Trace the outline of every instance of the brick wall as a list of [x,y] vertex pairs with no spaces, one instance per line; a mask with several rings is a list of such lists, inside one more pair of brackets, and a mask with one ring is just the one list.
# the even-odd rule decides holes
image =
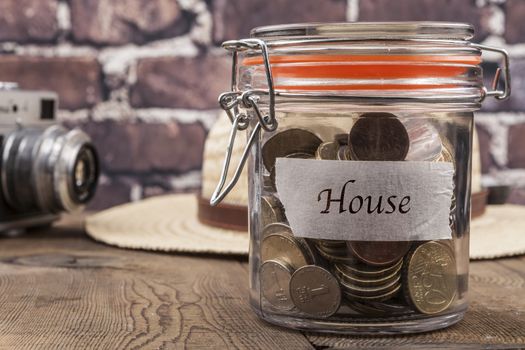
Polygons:
[[[80,126],[92,136],[99,147],[103,170],[100,188],[91,207],[100,208],[170,191],[190,191],[199,187],[203,145],[206,134],[217,115],[217,95],[228,88],[230,60],[218,46],[224,40],[248,36],[249,28],[267,24],[313,21],[446,20],[471,22],[477,27],[476,41],[507,48],[512,58],[513,98],[503,103],[487,100],[477,119],[482,144],[484,180],[487,184],[506,183],[518,186],[511,194],[511,201],[525,203],[525,110],[525,0],[211,0],[1,0],[0,12],[0,80],[18,81],[23,88],[34,89],[42,88],[56,90],[61,96],[60,121],[69,126]],[[487,55],[484,67],[486,76],[492,76],[497,65],[494,56]]]

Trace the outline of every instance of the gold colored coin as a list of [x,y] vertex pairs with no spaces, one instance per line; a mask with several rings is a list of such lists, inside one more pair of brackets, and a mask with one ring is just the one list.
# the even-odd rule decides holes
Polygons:
[[434,241],[430,241],[419,246],[408,257],[406,269],[406,285],[408,297],[415,308],[422,313],[427,314],[433,314],[441,312],[445,310],[451,305],[455,298],[457,291],[457,272],[456,263],[452,251],[444,244]]

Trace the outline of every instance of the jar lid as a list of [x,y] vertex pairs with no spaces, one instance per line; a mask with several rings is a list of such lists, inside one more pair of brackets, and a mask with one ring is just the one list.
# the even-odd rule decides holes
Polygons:
[[450,40],[468,40],[472,38],[474,34],[474,29],[472,25],[466,23],[446,22],[434,22],[423,21],[419,22],[353,22],[331,23],[307,23],[276,25],[257,27],[250,32],[251,37],[267,40],[289,38],[328,38],[365,39],[423,39]]
[[[475,31],[470,24],[445,22],[357,22],[353,23],[309,23],[278,25],[255,28],[251,33],[253,40],[263,40],[267,48],[276,92],[297,92],[385,97],[396,95],[400,97],[418,97],[439,94],[444,97],[481,100],[484,94],[480,64],[481,60],[481,51],[469,43]],[[266,83],[263,57],[256,51],[246,50],[240,58],[241,76],[245,73],[250,76],[249,87],[263,90]]]

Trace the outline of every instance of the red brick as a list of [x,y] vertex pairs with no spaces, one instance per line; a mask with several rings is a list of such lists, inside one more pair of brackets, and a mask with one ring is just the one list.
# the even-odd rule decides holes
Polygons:
[[422,20],[429,21],[443,21],[464,22],[473,24],[476,30],[476,39],[480,40],[486,37],[488,33],[488,29],[484,25],[487,21],[481,19],[489,13],[485,9],[476,7],[475,0],[442,0],[438,1],[432,0],[368,0],[359,2],[359,21],[418,21]]
[[505,24],[505,38],[508,43],[514,44],[523,43],[525,40],[525,26],[523,20],[525,17],[525,1],[521,0],[507,0],[505,4],[505,13],[506,17]]
[[2,0],[0,4],[0,41],[16,41],[21,43],[30,42],[49,42],[54,40],[58,33],[57,14],[57,0]]
[[262,0],[212,0],[211,4],[213,20],[213,38],[216,43],[220,43],[225,40],[236,39],[248,37],[251,29],[260,26],[278,24],[306,22],[341,22],[346,20],[346,0],[326,0],[322,1],[316,0],[274,0],[270,1]]
[[[108,120],[100,122],[87,122],[76,125],[89,134],[97,148],[103,172],[107,174],[120,173],[147,174],[153,172],[168,172],[173,174],[182,173],[201,167],[203,150],[206,133],[204,128],[200,123],[182,124],[176,122],[162,123],[146,123],[138,121],[121,121]],[[70,127],[75,126],[74,122],[69,124]]]
[[105,176],[104,180],[100,181],[93,199],[88,203],[87,210],[101,210],[131,201],[131,194],[133,186],[140,186],[138,177],[124,175],[126,176],[121,176],[120,175],[109,177]]
[[231,58],[207,55],[192,58],[182,57],[149,58],[139,61],[137,68],[137,81],[131,90],[131,103],[133,107],[163,107],[174,108],[207,109],[218,108],[217,99],[220,93],[228,90],[231,71]]
[[521,205],[525,205],[525,188],[510,188],[510,193],[507,199],[506,203],[513,204]]
[[191,16],[182,13],[176,1],[170,0],[70,0],[71,8],[72,27],[73,39],[79,42],[87,42],[102,45],[108,45],[125,44],[130,42],[141,43],[149,40],[175,36],[189,30]]
[[525,136],[525,122],[520,124],[510,126],[508,136],[508,168],[525,168]]
[[101,67],[95,58],[85,57],[55,57],[11,56],[0,56],[0,76],[2,81],[11,81],[18,82],[21,88],[33,90],[41,89],[56,91],[60,98],[60,107],[71,110],[90,107],[102,100],[102,90]]

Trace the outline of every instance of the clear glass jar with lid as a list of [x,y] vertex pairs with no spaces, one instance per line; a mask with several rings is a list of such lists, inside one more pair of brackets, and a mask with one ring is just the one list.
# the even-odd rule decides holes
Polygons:
[[[470,204],[470,178],[473,114],[488,95],[502,100],[510,95],[509,61],[505,50],[470,43],[474,30],[469,24],[437,22],[295,24],[255,28],[250,38],[225,42],[222,47],[233,52],[232,90],[219,96],[221,107],[227,111],[233,123],[230,143],[234,142],[238,130],[248,130],[248,143],[235,177],[227,182],[230,146],[227,152],[222,179],[210,203],[217,204],[235,184],[244,163],[248,158],[250,202],[250,300],[253,310],[264,320],[290,328],[343,333],[400,333],[428,331],[448,326],[461,320],[467,308]],[[480,63],[483,49],[500,53],[504,60],[490,91],[483,86]]]

